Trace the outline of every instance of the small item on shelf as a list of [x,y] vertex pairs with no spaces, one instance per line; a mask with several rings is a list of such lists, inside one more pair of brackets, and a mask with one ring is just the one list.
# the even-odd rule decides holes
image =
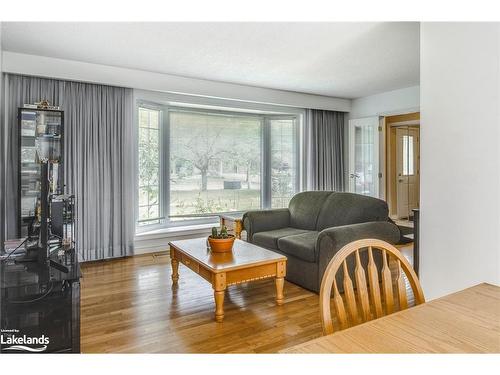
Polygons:
[[73,249],[72,248],[72,242],[71,238],[65,237],[62,240],[62,246],[65,251]]
[[56,110],[60,110],[60,107],[51,105],[50,104],[48,100],[44,99],[39,102],[35,102],[35,105],[37,109],[41,109]]
[[34,147],[21,146],[21,162],[24,163],[36,163],[36,148]]
[[52,192],[56,192],[58,191],[59,171],[59,164],[57,163],[53,163],[51,166],[51,171],[52,171],[51,175],[52,175],[50,179],[49,178],[50,184],[50,191]]
[[61,136],[45,135],[37,138],[35,142],[38,158],[44,163],[49,161],[56,164],[59,160],[61,155]]
[[49,101],[47,100],[41,100],[40,102],[36,102],[33,104],[26,104],[26,102],[23,106],[23,108],[33,109],[37,109],[56,110],[60,110],[60,106],[50,105]]
[[35,215],[36,208],[37,204],[37,197],[35,196],[23,196],[21,199],[21,215],[24,217],[31,217]]
[[47,125],[46,124],[45,113],[43,112],[39,112],[37,115],[37,123],[36,132],[38,136],[45,134],[46,132]]
[[35,217],[37,222],[40,223],[41,219],[41,203],[40,198],[37,198],[36,200],[34,214]]
[[60,134],[60,123],[58,122],[51,122],[47,121],[46,124],[46,130],[45,128],[46,134],[51,134],[56,135]]
[[36,130],[36,113],[34,112],[27,112],[27,111],[22,113],[21,126],[21,135],[24,136],[31,137],[35,136]]
[[35,103],[39,109],[47,109],[49,107],[49,103],[48,100],[44,99],[37,103]]
[[209,245],[212,252],[221,252],[219,253],[227,252],[231,252],[234,244],[235,236],[227,233],[227,227],[223,225],[219,233],[216,227],[212,227],[212,234],[208,238]]

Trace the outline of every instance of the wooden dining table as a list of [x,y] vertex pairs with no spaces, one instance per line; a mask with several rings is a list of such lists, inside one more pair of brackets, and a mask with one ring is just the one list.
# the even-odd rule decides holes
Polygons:
[[500,353],[500,287],[489,284],[480,284],[475,286],[387,316],[294,346],[280,352],[282,353],[468,353]]

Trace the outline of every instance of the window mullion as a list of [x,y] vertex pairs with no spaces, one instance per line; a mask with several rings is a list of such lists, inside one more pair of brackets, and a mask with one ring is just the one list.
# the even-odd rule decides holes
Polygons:
[[262,145],[263,154],[262,157],[263,160],[262,165],[262,207],[267,209],[271,207],[271,192],[272,188],[271,173],[271,133],[270,122],[268,117],[263,117]]
[[300,145],[301,141],[300,132],[299,122],[297,117],[293,118],[294,130],[294,142],[295,154],[295,179],[294,194],[299,192],[301,189],[301,172],[302,174],[301,166],[301,162]]
[[161,216],[165,217],[164,222],[167,223],[170,221],[169,215],[170,215],[170,144],[170,129],[169,112],[167,107],[162,107],[161,136],[161,150],[160,155],[161,159],[160,162],[161,184],[160,190],[161,192]]

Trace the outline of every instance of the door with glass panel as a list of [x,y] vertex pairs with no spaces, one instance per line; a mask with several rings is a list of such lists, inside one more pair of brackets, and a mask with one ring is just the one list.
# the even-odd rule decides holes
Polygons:
[[349,191],[354,193],[376,197],[379,197],[379,134],[378,130],[379,124],[379,117],[368,118],[349,120]]
[[397,183],[397,214],[398,218],[409,218],[413,209],[418,208],[419,202],[418,196],[419,180],[418,151],[419,147],[418,142],[419,129],[405,126],[396,128],[396,161]]

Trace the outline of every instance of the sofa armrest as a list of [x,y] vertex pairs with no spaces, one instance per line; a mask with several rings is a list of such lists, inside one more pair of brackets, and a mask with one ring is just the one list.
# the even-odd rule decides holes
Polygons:
[[273,230],[281,228],[288,227],[290,223],[290,213],[287,207],[282,209],[260,210],[246,212],[243,216],[243,226],[247,233],[247,239],[250,243],[254,234],[260,232]]
[[320,285],[324,273],[330,261],[341,248],[351,242],[356,240],[370,238],[383,240],[391,244],[395,244],[399,241],[400,235],[399,229],[396,225],[389,222],[367,222],[356,224],[328,228],[320,232],[316,245],[319,267],[319,281]]

